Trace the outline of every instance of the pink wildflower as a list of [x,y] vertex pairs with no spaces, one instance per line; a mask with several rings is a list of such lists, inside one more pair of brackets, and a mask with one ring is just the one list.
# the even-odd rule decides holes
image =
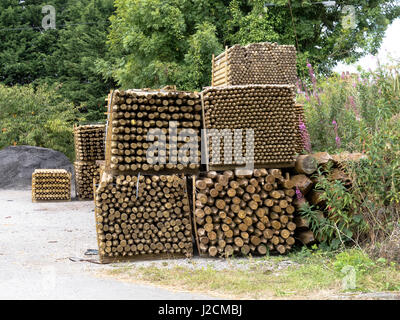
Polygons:
[[295,193],[296,191],[296,196],[297,200],[302,200],[304,197],[302,193],[298,187],[296,185],[296,189]]
[[349,96],[349,103],[356,117],[356,120],[358,121],[362,120],[361,119],[358,108],[357,108],[355,100],[353,96]]

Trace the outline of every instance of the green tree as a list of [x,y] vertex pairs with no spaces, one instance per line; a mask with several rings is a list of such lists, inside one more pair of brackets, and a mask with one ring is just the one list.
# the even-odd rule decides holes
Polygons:
[[103,118],[105,99],[108,92],[114,85],[114,81],[103,81],[96,72],[95,61],[100,58],[107,59],[107,51],[105,43],[107,39],[107,29],[109,25],[107,18],[113,11],[113,0],[91,0],[78,2],[69,8],[69,16],[73,17],[73,24],[59,30],[57,45],[53,55],[49,57],[46,66],[49,72],[46,82],[51,83],[56,82],[60,83],[60,94],[75,104],[80,106],[80,110],[89,113],[85,116],[89,120],[97,120]]
[[[0,2],[0,34],[2,41],[0,41],[0,82],[9,85],[33,83],[35,85],[59,83],[59,93],[65,98],[70,100],[84,112],[88,112],[87,118],[93,120],[102,118],[104,100],[109,90],[114,85],[112,81],[105,81],[95,73],[95,59],[108,57],[105,46],[109,22],[108,17],[113,13],[113,0],[52,0],[48,1],[26,0],[22,3],[18,0],[5,0]],[[45,5],[53,5],[56,10],[56,29],[43,30],[42,25],[43,14],[41,9]]]
[[135,0],[131,1],[115,0],[116,14],[110,18],[112,23],[109,38],[110,51],[114,58],[110,61],[99,61],[98,65],[106,78],[112,77],[117,80],[119,85],[123,87],[158,87],[169,84],[175,84],[184,89],[202,88],[210,77],[210,61],[212,53],[222,51],[222,46],[218,38],[218,28],[223,29],[222,24],[227,17],[228,9],[226,5],[230,1],[213,1],[203,0],[199,1],[181,0]]
[[[211,53],[221,53],[223,46],[239,43],[244,45],[253,42],[268,41],[295,45],[298,49],[298,63],[300,74],[304,74],[307,60],[318,66],[319,71],[327,73],[340,61],[345,60],[351,62],[366,54],[377,52],[388,24],[400,15],[400,10],[395,0],[381,1],[338,0],[333,6],[327,6],[318,1],[299,1],[271,0],[268,6],[261,0],[115,0],[115,13],[111,18],[112,23],[108,42],[113,60],[100,59],[96,65],[106,79],[114,78],[122,87],[157,87],[168,84],[175,83],[183,89],[200,88],[210,83]],[[348,28],[343,22],[349,13],[342,12],[346,5],[354,5],[356,22],[355,28]]]
[[[336,0],[332,6],[325,4],[321,1],[268,0],[269,6],[265,6],[265,1],[259,0],[246,1],[242,0],[231,0],[231,10],[233,18],[228,24],[228,33],[226,39],[231,43],[238,43],[245,44],[257,41],[276,41],[281,44],[292,44],[297,46],[299,50],[298,59],[302,73],[305,72],[306,61],[309,60],[314,65],[318,66],[319,72],[328,73],[339,61],[354,62],[363,56],[369,54],[376,54],[380,46],[387,27],[394,19],[400,16],[400,7],[397,0],[382,1],[378,0],[371,1],[363,0]],[[251,3],[250,7],[243,5],[246,3]],[[354,20],[354,27],[350,24]]]
[[78,118],[78,111],[73,105],[62,98],[57,90],[50,89],[44,86],[34,89],[32,85],[8,87],[0,84],[0,149],[9,145],[28,145],[45,147],[54,149],[64,153],[72,160],[74,159],[73,124]]
[[[50,4],[54,5],[55,0],[47,3],[43,1],[33,0],[28,0],[21,4],[19,0],[1,0],[0,5],[0,81],[6,85],[23,84],[30,83],[36,79],[43,78],[47,76],[45,65],[46,58],[51,56],[56,48],[57,38],[57,30],[48,30],[43,33],[42,24],[42,19],[44,15],[40,12],[43,5]],[[62,25],[65,21],[63,12],[59,11],[57,15],[57,23]],[[66,0],[58,0],[57,3],[61,7],[65,5]]]

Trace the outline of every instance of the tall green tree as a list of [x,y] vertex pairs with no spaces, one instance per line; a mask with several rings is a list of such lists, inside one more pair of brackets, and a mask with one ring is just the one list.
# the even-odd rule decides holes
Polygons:
[[[219,54],[225,45],[229,46],[238,43],[245,45],[252,42],[271,41],[283,44],[294,44],[298,49],[299,74],[303,74],[307,60],[318,66],[320,71],[328,73],[339,60],[354,61],[366,54],[377,52],[388,24],[400,15],[400,10],[395,0],[384,1],[336,0],[332,6],[327,6],[318,1],[306,1],[270,0],[268,4],[262,0],[115,0],[115,13],[111,18],[112,23],[108,42],[113,59],[109,60],[98,60],[97,66],[105,78],[114,78],[122,87],[158,87],[166,84],[175,83],[183,89],[198,89],[210,83],[211,53]],[[352,5],[354,9],[355,25],[349,27],[347,23],[353,16],[346,5]]]
[[107,34],[107,29],[109,25],[108,17],[113,13],[113,0],[89,0],[76,2],[74,6],[70,6],[68,10],[70,16],[73,22],[65,27],[59,30],[57,43],[55,51],[48,59],[46,66],[48,70],[48,75],[45,80],[48,82],[56,82],[60,83],[60,94],[80,107],[81,111],[87,112],[86,118],[89,120],[103,119],[105,99],[107,93],[114,85],[113,80],[103,81],[96,72],[95,61],[100,58],[108,59],[108,55],[106,46]]
[[[23,84],[30,83],[37,79],[43,78],[47,76],[45,65],[46,59],[53,54],[56,47],[58,30],[47,30],[45,33],[42,27],[42,19],[44,16],[41,11],[43,6],[46,5],[45,1],[33,0],[26,0],[24,3],[19,0],[1,0],[0,6],[0,81],[7,85]],[[65,19],[63,11],[59,10],[57,17],[57,24],[65,24]],[[65,6],[66,0],[57,0],[57,7],[61,7]],[[50,1],[48,4],[56,5],[54,1]]]
[[[96,74],[95,61],[100,58],[107,59],[105,45],[109,23],[108,18],[113,13],[113,0],[1,0],[0,5],[0,82],[7,85],[26,84],[31,83],[37,86],[45,83],[50,84],[59,83],[59,93],[65,98],[71,101],[83,111],[88,112],[87,118],[93,120],[102,118],[104,100],[109,90],[113,85],[113,81],[105,81]],[[44,5],[53,5],[56,12],[56,29],[43,30],[42,19],[46,14],[41,13]]]
[[117,80],[122,87],[156,87],[168,84],[176,84],[180,87],[188,89],[200,88],[210,76],[209,61],[212,53],[223,50],[217,32],[228,17],[227,1],[216,1],[202,0],[198,1],[178,0],[135,0],[131,1],[115,0],[116,14],[111,17],[112,26],[109,37],[110,51],[114,59],[110,61],[101,61],[97,64],[106,77],[111,77]]

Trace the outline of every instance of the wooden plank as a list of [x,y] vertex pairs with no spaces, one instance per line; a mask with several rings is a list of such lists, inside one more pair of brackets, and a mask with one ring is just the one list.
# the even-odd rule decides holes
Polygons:
[[114,175],[132,175],[134,176],[139,174],[140,172],[140,175],[163,175],[184,174],[190,175],[195,174],[199,174],[200,170],[200,168],[194,169],[184,168],[183,170],[173,169],[168,169],[156,171],[154,170],[137,170],[133,171],[131,170],[121,171],[116,169],[112,169],[106,168],[106,171]]
[[[295,167],[295,163],[294,161],[292,162],[272,163],[255,163],[254,166],[255,169],[260,169],[265,168],[265,169],[286,168],[293,168]],[[209,171],[221,171],[232,170],[240,168],[245,168],[245,166],[243,165],[231,164],[217,164],[219,165],[213,164],[209,164]]]
[[211,82],[211,86],[214,86],[214,78],[215,62],[215,57],[213,53],[212,56],[212,71],[211,75],[212,77]]
[[221,80],[224,80],[222,81],[226,82],[227,76],[225,72],[221,74],[220,75],[215,77],[214,82],[217,83]]
[[216,57],[215,58],[215,62],[219,62],[226,57],[225,51],[223,52]]
[[[226,62],[226,66],[227,68],[228,58],[228,48],[226,45],[225,52]],[[228,73],[226,69],[225,76],[225,83],[228,84]]]
[[71,200],[71,196],[69,199],[65,199],[51,200],[40,200],[32,199],[32,202],[37,203],[44,203],[59,202],[70,202]]
[[[205,149],[204,151],[205,155],[206,167],[206,171],[209,171],[208,163],[209,163],[208,155],[209,145],[208,147],[208,142],[207,131],[205,121],[205,112],[204,97],[202,92],[201,94],[201,103],[203,128],[202,133],[202,141],[204,141],[204,145]],[[203,150],[201,150],[201,153],[203,153]]]
[[217,73],[221,71],[221,70],[225,70],[227,66],[227,64],[226,63],[223,63],[219,64],[219,65],[215,67],[214,72],[215,73]]
[[109,168],[111,163],[111,143],[112,129],[111,131],[113,118],[112,106],[114,95],[114,90],[112,90],[109,96],[109,102],[107,108],[107,113],[108,113],[106,126],[105,143],[105,165],[108,169]]
[[221,74],[225,74],[228,70],[229,69],[228,66],[225,65],[223,68],[221,68],[218,70],[214,72],[214,77],[216,78],[220,76]]
[[[97,221],[96,203],[96,190],[95,179],[93,179],[93,189],[95,190],[94,193],[93,201],[94,203],[94,214],[96,234],[97,243],[99,255],[100,262],[103,263],[102,260],[102,256],[100,253],[100,246],[99,231],[98,227],[99,223]],[[100,179],[101,181],[101,176],[102,172],[100,174]]]
[[196,180],[196,176],[192,176],[192,182],[193,186],[192,193],[192,197],[193,201],[192,206],[192,211],[194,230],[194,234],[198,251],[200,257],[204,257],[208,256],[208,255],[201,252],[200,247],[199,236],[198,236],[196,219],[195,214],[196,207],[195,203],[196,199],[196,188],[195,184]]
[[194,255],[187,255],[180,253],[173,253],[175,254],[167,253],[161,253],[159,254],[147,254],[141,255],[141,254],[130,256],[121,257],[117,257],[99,256],[100,263],[104,264],[113,263],[132,262],[137,261],[158,260],[162,260],[185,259],[190,258]]

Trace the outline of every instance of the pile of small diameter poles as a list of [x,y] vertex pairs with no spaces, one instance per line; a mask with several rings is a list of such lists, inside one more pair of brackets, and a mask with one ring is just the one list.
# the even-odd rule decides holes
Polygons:
[[71,201],[71,174],[63,169],[36,169],[32,175],[32,202],[41,201],[52,201],[56,200],[60,201],[62,200],[67,201]]
[[99,179],[99,167],[95,162],[99,160],[104,160],[105,156],[105,125],[97,124],[89,124],[85,125],[74,126],[74,135],[75,147],[76,161],[74,162],[76,194],[79,200],[89,200],[93,199],[93,194],[94,192],[93,187],[94,179]]
[[99,180],[100,174],[100,169],[96,162],[75,162],[74,165],[75,170],[76,192],[77,195],[80,200],[87,199],[93,199],[93,195],[94,191],[93,187],[93,183],[97,184]]
[[[337,181],[341,183],[348,189],[352,187],[352,179],[347,170],[348,166],[366,158],[366,154],[356,153],[343,153],[335,155],[331,155],[326,152],[320,152],[308,155],[302,155],[297,158],[295,170],[297,174],[291,177],[292,181],[301,193],[301,197],[295,200],[294,204],[297,210],[300,210],[303,205],[307,203],[313,206],[315,212],[316,218],[320,220],[327,219],[334,219],[334,214],[327,205],[326,201],[322,195],[324,193],[317,185],[318,180],[317,169],[330,181]],[[298,214],[295,218],[295,222],[297,226],[295,237],[304,245],[308,245],[317,242],[322,242],[326,239],[319,233],[314,234],[310,220]]]
[[89,125],[84,125],[74,126],[74,135],[75,145],[76,161],[91,161],[102,160],[104,159],[105,145],[105,125],[100,124],[96,125],[91,124]]
[[212,86],[218,86],[256,84],[295,84],[297,79],[296,62],[296,50],[294,46],[290,45],[281,45],[266,42],[264,43],[256,43],[245,46],[235,45],[213,59],[212,63],[213,69]]
[[[158,172],[171,170],[179,172],[185,169],[198,170],[200,165],[189,159],[190,153],[180,152],[183,145],[189,146],[194,143],[196,149],[200,142],[201,128],[201,118],[202,108],[199,94],[191,92],[167,91],[150,91],[128,90],[126,91],[115,91],[112,103],[112,120],[108,128],[111,132],[110,151],[111,151],[109,168],[122,172],[136,171],[147,172]],[[153,134],[150,129],[156,129],[161,135],[165,135],[166,141],[158,142],[158,134]],[[186,138],[181,141],[178,137],[181,133],[191,135],[199,140]],[[195,158],[200,157],[200,149],[196,150]],[[170,149],[170,144],[177,146]],[[153,146],[157,148],[149,150]]]
[[[205,129],[218,129],[222,137],[222,129],[243,129],[242,149],[234,147],[232,165],[241,165],[234,159],[239,159],[247,148],[245,135],[249,129],[254,129],[254,164],[271,168],[275,166],[289,166],[294,163],[297,150],[300,142],[298,138],[298,126],[299,122],[295,106],[294,85],[249,85],[245,86],[223,87],[208,87],[203,92],[205,123]],[[229,162],[224,159],[224,141],[221,136],[219,163]],[[208,145],[209,149],[208,154],[213,155],[212,138],[209,137]],[[210,169],[218,170],[218,163],[210,159]],[[245,162],[251,161],[246,153]]]
[[296,192],[288,174],[282,175],[281,169],[262,169],[248,170],[238,169],[234,171],[225,171],[221,172],[211,171],[207,173],[205,178],[195,179],[194,217],[196,226],[198,243],[200,254],[212,256],[222,256],[226,257],[236,254],[250,254],[264,255],[268,252],[276,251],[282,254],[289,250],[295,242],[294,233],[297,225],[293,222],[295,209],[292,203]]
[[304,149],[304,145],[303,136],[305,132],[301,131],[307,129],[302,129],[300,125],[302,123],[306,126],[304,110],[304,106],[301,104],[296,103],[295,106],[295,110],[296,116],[298,123],[297,130],[298,128],[297,139],[297,145],[296,152],[300,154],[302,153]]
[[186,179],[177,175],[159,175],[146,176],[114,175],[103,173],[95,196],[95,210],[100,259],[105,262],[107,259],[124,258],[132,259],[137,258],[144,259],[148,257],[191,256],[193,252],[192,237],[192,230],[188,195],[186,189]]

